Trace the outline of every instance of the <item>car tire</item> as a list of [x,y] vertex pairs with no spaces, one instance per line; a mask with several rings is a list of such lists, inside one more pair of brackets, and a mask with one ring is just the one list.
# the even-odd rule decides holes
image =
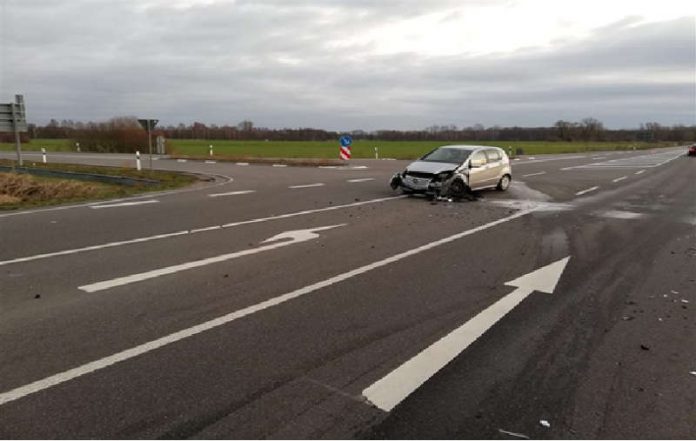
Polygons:
[[511,180],[511,179],[510,175],[506,174],[501,177],[501,178],[496,188],[500,191],[505,191],[509,188]]
[[455,198],[461,199],[467,195],[468,190],[466,185],[461,179],[457,178],[449,184],[448,194]]

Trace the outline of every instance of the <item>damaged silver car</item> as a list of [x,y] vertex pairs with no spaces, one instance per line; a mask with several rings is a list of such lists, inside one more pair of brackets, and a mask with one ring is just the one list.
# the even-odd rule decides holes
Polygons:
[[440,147],[430,152],[408,166],[402,173],[398,173],[393,176],[390,182],[392,189],[401,189],[403,193],[409,194],[418,193],[433,197],[445,197],[457,199],[471,195],[473,191],[492,188],[504,191],[508,189],[512,178],[510,161],[503,149],[497,147],[483,146],[449,145]]

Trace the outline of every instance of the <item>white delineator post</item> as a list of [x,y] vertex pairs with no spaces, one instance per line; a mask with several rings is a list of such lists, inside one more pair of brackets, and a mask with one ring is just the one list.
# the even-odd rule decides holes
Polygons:
[[46,149],[44,148],[41,149],[42,153],[42,161],[45,165],[47,162]]
[[142,169],[141,165],[140,152],[138,151],[136,151],[136,169],[139,171],[143,170]]
[[209,146],[209,156],[211,156],[212,158],[213,154],[213,146],[211,143]]
[[75,143],[76,146],[76,150],[78,153],[81,152],[80,145],[80,143],[78,142]]
[[376,145],[374,148],[375,155],[375,159],[379,159],[378,148]]

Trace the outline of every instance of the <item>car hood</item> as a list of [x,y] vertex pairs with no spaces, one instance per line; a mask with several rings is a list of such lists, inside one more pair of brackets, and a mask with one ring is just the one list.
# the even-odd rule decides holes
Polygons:
[[411,172],[415,172],[428,173],[436,174],[444,172],[452,171],[457,168],[461,164],[457,163],[431,162],[425,161],[417,161],[408,165],[406,170]]

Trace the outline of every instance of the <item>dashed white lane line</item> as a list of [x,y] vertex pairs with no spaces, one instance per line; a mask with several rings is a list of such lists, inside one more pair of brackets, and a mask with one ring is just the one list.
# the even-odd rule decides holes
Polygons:
[[612,182],[616,183],[626,179],[629,177],[626,176],[622,176],[624,177],[620,177],[612,180]]
[[178,159],[177,162],[181,163],[185,163],[188,161],[185,159]]
[[111,204],[90,205],[89,207],[92,209],[98,209],[109,208],[122,207],[142,205],[157,203],[159,203],[159,200],[150,199],[150,200],[126,202]]
[[645,172],[647,170],[640,170],[636,172],[635,171],[635,175],[639,175]]
[[305,188],[320,187],[326,185],[323,183],[313,183],[313,184],[297,185],[287,187],[290,189],[300,189]]
[[253,193],[255,193],[255,190],[241,190],[239,191],[235,191],[222,193],[210,194],[208,196],[213,198],[226,196],[241,195]]
[[576,196],[580,196],[585,194],[596,190],[600,188],[599,186],[595,186],[590,188],[577,192],[576,195]]
[[218,161],[210,160],[206,160],[205,163],[208,164],[216,164],[217,162]]
[[375,178],[362,178],[360,179],[350,179],[346,181],[350,183],[355,183],[366,182],[375,180]]
[[0,406],[8,403],[113,365],[147,353],[157,349],[229,323],[244,317],[333,285],[390,264],[435,248],[473,234],[527,215],[535,210],[523,210],[509,216],[421,246],[337,275],[329,278],[216,318],[114,354],[45,378],[0,394]]
[[74,254],[127,245],[152,241],[171,237],[180,236],[221,229],[235,227],[243,225],[267,222],[280,219],[284,219],[335,210],[391,201],[405,198],[407,196],[392,196],[394,197],[381,198],[309,210],[288,213],[274,216],[266,217],[228,223],[223,225],[216,225],[194,229],[156,235],[83,247],[58,251],[0,261],[0,266],[32,261],[42,259]]
[[276,167],[287,167],[287,165],[285,164],[274,164],[271,166]]
[[542,175],[547,173],[545,171],[541,171],[543,172],[534,173],[523,175],[523,177],[529,177]]
[[249,164],[250,163],[242,162],[237,162],[236,165],[241,166],[248,166]]

